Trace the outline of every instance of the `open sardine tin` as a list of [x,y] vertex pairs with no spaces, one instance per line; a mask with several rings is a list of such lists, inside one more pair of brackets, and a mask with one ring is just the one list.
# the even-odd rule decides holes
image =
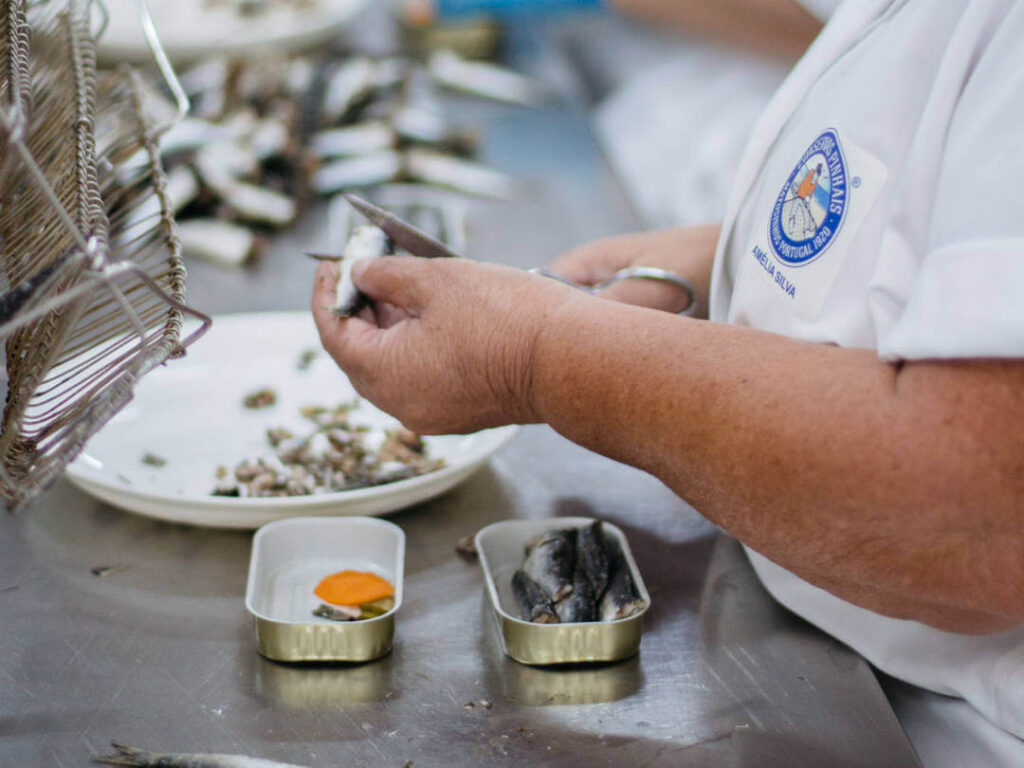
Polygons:
[[[367,661],[386,655],[392,648],[396,613],[402,604],[404,568],[405,536],[399,527],[387,521],[369,517],[299,517],[270,523],[260,528],[254,536],[247,586],[246,607],[254,617],[257,649],[260,654],[273,660],[290,662]],[[346,569],[370,571],[390,581],[395,589],[395,606],[385,614],[371,619],[341,622],[314,616],[313,612],[323,601],[314,594],[314,589],[324,576]]]
[[650,598],[623,532],[615,525],[602,520],[604,534],[618,542],[637,589],[647,606],[639,613],[620,620],[579,623],[537,624],[519,619],[519,607],[511,586],[512,575],[523,563],[526,542],[547,530],[583,527],[593,522],[593,518],[575,517],[561,517],[532,520],[509,520],[491,524],[476,534],[476,545],[488,592],[505,653],[522,664],[539,665],[608,662],[629,658],[638,652],[641,640],[643,615],[650,606]]

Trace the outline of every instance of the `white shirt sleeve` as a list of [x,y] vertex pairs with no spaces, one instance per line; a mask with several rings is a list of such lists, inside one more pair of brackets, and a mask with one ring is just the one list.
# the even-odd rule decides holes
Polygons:
[[926,251],[901,316],[879,341],[879,354],[889,359],[988,357],[1024,357],[1024,205],[1024,45],[1024,4],[1018,4],[1010,11],[966,79],[946,136],[930,218],[921,221],[927,232]]
[[843,0],[797,0],[800,4],[813,15],[823,21],[827,20]]

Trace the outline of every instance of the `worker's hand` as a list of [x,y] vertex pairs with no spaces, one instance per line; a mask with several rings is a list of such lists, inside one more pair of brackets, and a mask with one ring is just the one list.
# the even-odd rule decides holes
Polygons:
[[[621,269],[636,266],[657,267],[672,271],[689,280],[697,290],[699,307],[696,316],[706,318],[711,266],[720,229],[717,224],[697,227],[680,228],[606,238],[588,243],[568,251],[549,265],[551,270],[582,285],[595,286],[608,280]],[[686,309],[689,297],[678,288],[663,282],[633,279],[614,284],[598,295],[604,298],[675,313]]]
[[536,420],[531,391],[531,363],[537,341],[550,317],[566,302],[588,298],[555,281],[509,268],[457,259],[424,259],[412,257],[385,257],[353,266],[354,282],[374,303],[352,318],[340,319],[333,312],[338,265],[324,262],[317,271],[311,305],[323,346],[349,377],[358,393],[402,422],[407,427],[422,434],[463,433],[510,423],[528,423]]

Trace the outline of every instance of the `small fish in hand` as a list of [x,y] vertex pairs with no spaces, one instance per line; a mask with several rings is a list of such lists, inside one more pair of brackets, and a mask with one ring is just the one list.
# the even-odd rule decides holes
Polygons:
[[[336,300],[334,311],[339,317],[346,318],[355,314],[368,303],[367,297],[358,290],[353,281],[351,273],[353,264],[357,261],[365,259],[373,259],[389,254],[391,250],[391,244],[387,235],[377,227],[368,225],[356,227],[340,258],[334,260],[340,261],[340,270],[336,290]],[[316,254],[306,254],[321,260],[330,260],[332,257]]]
[[136,766],[140,768],[304,768],[303,766],[240,755],[203,753],[186,754],[172,753],[158,753],[141,750],[111,741],[111,745],[117,751],[113,754],[93,757],[95,762],[118,766]]

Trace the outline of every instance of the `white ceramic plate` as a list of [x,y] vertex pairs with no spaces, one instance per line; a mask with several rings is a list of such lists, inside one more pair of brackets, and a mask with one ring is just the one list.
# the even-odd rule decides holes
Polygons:
[[[173,62],[181,63],[216,54],[234,54],[272,48],[277,51],[291,51],[309,48],[333,38],[341,27],[366,5],[367,0],[309,0],[301,1],[268,0],[266,11],[247,15],[238,12],[237,3],[230,0],[148,0],[147,4],[162,45]],[[98,54],[105,60],[146,61],[152,56],[143,33],[135,0],[103,0],[109,11],[109,22],[98,43]]]
[[[151,373],[136,386],[135,399],[90,440],[82,454],[67,470],[67,477],[83,490],[113,505],[151,517],[203,526],[250,529],[281,518],[314,515],[381,515],[436,497],[465,479],[515,434],[517,427],[504,427],[462,436],[425,437],[430,456],[445,459],[445,466],[435,472],[375,487],[289,498],[235,498],[210,496],[219,464],[233,469],[242,459],[272,455],[265,436],[267,427],[288,427],[297,435],[310,433],[310,424],[297,413],[303,405],[334,406],[357,397],[348,380],[321,348],[311,315],[304,311],[227,315],[216,318],[211,330],[189,349],[187,356]],[[362,400],[351,420],[379,431],[398,422]],[[276,405],[252,411],[241,406],[244,396],[265,387],[277,392]],[[318,354],[306,371],[299,370],[298,359],[304,350],[316,350]],[[147,452],[167,460],[163,467],[153,467],[141,461]]]

